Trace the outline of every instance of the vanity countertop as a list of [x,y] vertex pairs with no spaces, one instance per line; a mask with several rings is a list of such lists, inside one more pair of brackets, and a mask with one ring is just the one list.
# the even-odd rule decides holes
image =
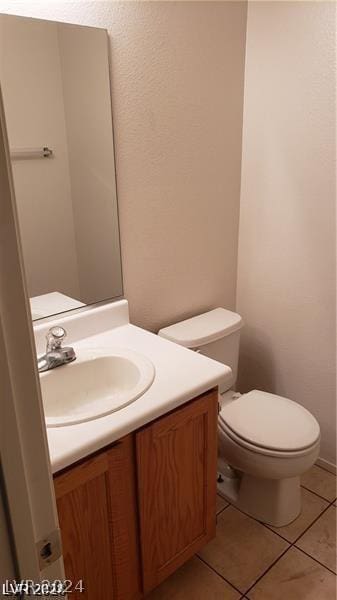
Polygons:
[[[231,370],[227,366],[171,342],[129,323],[128,304],[125,299],[105,306],[89,309],[82,313],[66,316],[35,326],[34,330],[38,354],[43,352],[45,334],[49,327],[60,323],[68,332],[67,344],[72,345],[79,357],[83,348],[99,348],[104,349],[123,348],[135,351],[147,357],[153,363],[156,373],[151,387],[139,398],[129,405],[106,416],[82,423],[60,427],[46,428],[52,469],[54,473],[93,453],[197,396],[231,377]],[[66,365],[58,369],[67,369]]]

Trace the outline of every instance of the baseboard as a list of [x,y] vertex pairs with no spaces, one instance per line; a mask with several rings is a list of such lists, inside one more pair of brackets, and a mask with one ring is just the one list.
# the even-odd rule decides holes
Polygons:
[[326,470],[336,475],[337,473],[337,469],[336,465],[324,459],[320,458],[318,458],[316,462],[317,465]]

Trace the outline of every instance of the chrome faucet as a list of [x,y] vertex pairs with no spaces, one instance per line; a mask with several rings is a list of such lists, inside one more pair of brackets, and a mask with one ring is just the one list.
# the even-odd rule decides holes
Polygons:
[[45,354],[38,358],[38,371],[42,372],[50,370],[73,361],[77,358],[74,349],[71,347],[62,347],[62,343],[67,334],[65,328],[58,326],[49,329],[46,337],[47,341],[46,350]]

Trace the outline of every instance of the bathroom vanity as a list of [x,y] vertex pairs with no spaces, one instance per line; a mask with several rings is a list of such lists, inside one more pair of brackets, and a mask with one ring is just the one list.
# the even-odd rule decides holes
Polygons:
[[[144,597],[214,536],[215,528],[218,386],[232,376],[230,368],[130,324],[127,300],[122,300],[34,326],[38,354],[44,352],[46,333],[51,326],[62,324],[77,355],[77,361],[42,374],[42,396],[47,427],[47,434],[62,541],[66,576],[72,583],[72,597],[92,600],[110,598],[126,600]],[[141,357],[152,364],[155,375],[142,395],[119,410],[96,418],[88,414],[88,397],[90,408],[95,406],[95,392],[103,394],[101,382],[105,377],[100,357],[122,355],[122,348],[124,356]],[[94,385],[89,397],[86,375],[94,368]],[[84,592],[74,589],[78,580],[83,580]],[[57,383],[57,387],[43,383],[48,376]],[[89,356],[97,365],[82,367]],[[76,411],[77,421],[71,421],[71,409]],[[73,404],[77,394],[79,403]]]
[[73,582],[83,579],[86,593],[71,594],[76,598],[102,599],[108,595],[120,600],[140,598],[154,588],[196,552],[215,535],[217,390],[213,389],[130,434],[56,475],[54,481],[62,540],[66,577]]

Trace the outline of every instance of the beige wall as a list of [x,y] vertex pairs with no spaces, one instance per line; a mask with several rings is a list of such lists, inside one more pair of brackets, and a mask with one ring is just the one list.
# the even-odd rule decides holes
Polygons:
[[336,108],[334,101],[335,71],[335,5],[331,3],[251,2],[248,12],[242,180],[237,307],[245,322],[241,350],[239,389],[243,391],[257,387],[287,396],[299,402],[315,414],[322,428],[321,457],[335,464],[336,391],[335,386],[336,352],[335,331],[335,135]]
[[34,0],[27,2],[0,2],[0,9],[28,16],[61,20],[107,28],[111,37],[113,105],[124,286],[124,292],[130,303],[131,318],[134,323],[154,330],[177,319],[220,305],[234,308],[235,304],[240,177],[242,113],[246,8],[246,2],[93,2],[49,3]]
[[125,293],[130,303],[131,317],[134,322],[153,330],[182,318],[219,305],[235,308],[241,150],[242,108],[246,11],[245,3],[171,2],[149,2],[136,4],[129,3],[111,11],[114,101],[118,180]]

